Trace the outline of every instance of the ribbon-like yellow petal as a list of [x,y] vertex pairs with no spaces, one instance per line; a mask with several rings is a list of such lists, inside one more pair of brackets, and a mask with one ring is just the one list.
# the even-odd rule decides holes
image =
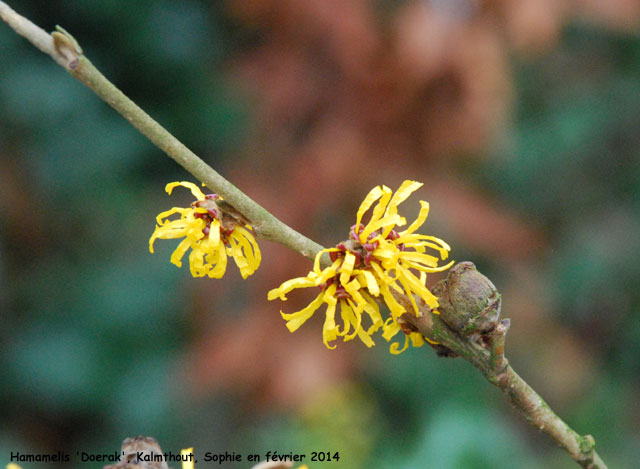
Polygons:
[[406,309],[395,300],[388,287],[387,284],[381,284],[381,292],[383,296],[385,302],[389,308],[392,314],[393,318],[397,318],[406,312]]
[[290,332],[294,332],[305,322],[311,317],[320,306],[323,302],[324,291],[315,298],[311,303],[301,310],[297,312],[293,313],[287,314],[281,311],[281,316],[287,321],[286,325]]
[[433,256],[426,254],[415,252],[407,251],[403,251],[398,254],[399,260],[409,260],[422,265],[432,268],[436,268],[439,261],[438,257]]
[[180,213],[183,216],[187,214],[193,210],[190,208],[174,207],[169,210],[162,212],[156,216],[156,220],[157,224],[161,226],[170,221],[164,219],[176,213]]
[[251,273],[248,270],[248,263],[243,253],[243,251],[238,238],[231,235],[228,240],[229,245],[227,249],[227,254],[232,257],[237,266],[238,267],[243,278],[245,278]]
[[369,192],[361,204],[358,210],[356,218],[356,230],[361,223],[364,213],[366,213],[376,200],[378,200],[384,193],[383,189],[379,186],[376,186]]
[[325,319],[323,326],[323,341],[326,347],[333,350],[336,346],[330,346],[329,343],[334,340],[341,334],[335,322],[336,301],[332,294],[335,293],[335,289],[331,292],[330,288],[335,286],[335,284],[324,292],[323,297],[328,306],[327,307]]
[[[383,217],[388,203],[391,198],[392,192],[388,187],[383,185],[381,189],[382,193],[377,205],[374,207],[371,218],[363,231],[359,233],[359,239],[361,243],[366,243],[369,236],[376,228],[370,228],[371,225],[375,225]],[[360,221],[356,221],[359,224],[355,225],[359,228]]]
[[370,335],[379,329],[383,324],[383,322],[377,302],[366,293],[363,290],[361,293],[366,302],[363,309],[369,316],[371,320],[372,324],[367,331],[367,334]]
[[268,293],[268,300],[273,300],[279,297],[282,301],[286,301],[287,299],[285,295],[292,290],[298,288],[303,288],[315,286],[315,282],[307,277],[300,277],[285,281],[278,288],[270,290]]
[[[395,226],[402,226],[406,223],[406,219],[396,214],[392,214],[384,217],[378,220],[372,220],[365,228],[360,235],[361,242],[365,243],[369,235],[380,228],[387,227],[389,231]],[[382,238],[386,238],[387,232]]]
[[[349,302],[344,300],[340,300],[339,303],[340,307],[340,311],[343,324],[343,331],[337,335],[343,336],[343,339],[345,342],[353,339],[357,333],[360,326],[360,321],[352,306]],[[351,335],[347,335],[351,329],[351,326],[353,326],[353,332]]]
[[397,323],[393,317],[389,317],[383,324],[383,332],[382,336],[385,340],[390,341],[401,329],[400,325]]
[[407,199],[412,193],[424,184],[415,181],[405,180],[401,185],[396,191],[388,205],[386,213],[388,215],[392,215],[397,213],[397,206]]
[[340,275],[339,280],[342,285],[346,285],[349,281],[352,274],[355,263],[355,256],[350,252],[346,252],[344,259],[340,268]]
[[195,198],[199,200],[205,200],[205,196],[198,186],[190,182],[186,181],[182,181],[180,182],[176,182],[168,183],[165,188],[166,192],[170,195],[175,187],[180,186],[190,189]]
[[409,299],[412,306],[417,317],[419,314],[419,310],[414,298],[413,293],[411,286],[407,281],[404,276],[398,276],[398,280],[404,289],[405,295]]
[[370,271],[366,270],[358,270],[358,276],[363,278],[365,282],[359,282],[366,286],[370,293],[374,296],[379,296],[380,290],[377,282],[374,276]]
[[178,246],[174,251],[171,256],[170,261],[178,267],[181,267],[182,265],[181,259],[189,248],[191,247],[192,241],[188,238],[184,238]]
[[428,202],[420,201],[421,208],[417,218],[407,229],[399,233],[400,237],[412,233],[420,227],[426,220],[428,216],[430,207]]
[[425,342],[425,338],[418,332],[412,332],[409,334],[409,338],[411,342],[412,346],[417,348],[422,346]]
[[416,234],[407,234],[403,235],[396,239],[396,243],[402,243],[407,246],[420,245],[424,245],[439,251],[443,251],[447,252],[451,250],[448,244],[439,238],[433,236]]
[[220,242],[215,245],[212,240],[211,244],[213,247],[209,253],[205,257],[207,262],[212,268],[208,271],[207,275],[211,278],[222,278],[226,270],[227,262],[228,260],[224,244]]
[[213,244],[218,244],[221,242],[220,229],[221,227],[220,220],[216,219],[214,219],[211,223],[210,227],[209,238]]
[[[387,208],[385,215],[390,216],[397,214],[397,207],[405,200],[416,190],[424,184],[415,181],[405,180],[394,194]],[[386,238],[387,236],[394,227],[391,225],[387,225],[383,231],[383,238]],[[400,226],[404,225],[404,223],[396,225]]]
[[237,235],[246,240],[249,246],[246,247],[247,251],[245,256],[250,266],[253,266],[253,272],[257,269],[261,261],[261,252],[253,234],[247,230],[237,225],[234,230],[234,235]]
[[411,290],[415,292],[426,302],[429,307],[433,309],[437,308],[439,304],[436,296],[429,291],[424,284],[420,283],[419,279],[414,276],[409,270],[405,269],[399,264],[396,269],[398,273],[398,278],[401,283],[407,282]]
[[408,348],[409,342],[409,336],[405,334],[405,340],[404,345],[402,349],[399,349],[399,343],[397,342],[391,344],[390,349],[390,353],[397,355],[402,353]]

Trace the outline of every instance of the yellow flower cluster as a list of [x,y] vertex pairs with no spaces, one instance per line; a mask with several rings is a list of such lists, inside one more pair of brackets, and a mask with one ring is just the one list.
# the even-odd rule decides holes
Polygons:
[[[406,219],[398,215],[398,206],[423,184],[405,180],[395,193],[385,186],[378,186],[371,190],[362,203],[357,213],[356,223],[351,229],[349,239],[333,248],[323,250],[316,256],[313,269],[307,276],[289,280],[267,294],[270,301],[279,298],[284,301],[287,293],[296,288],[319,287],[322,291],[306,308],[291,314],[281,313],[289,330],[293,333],[325,303],[327,307],[323,329],[323,341],[328,348],[336,348],[329,343],[341,336],[345,342],[357,336],[368,348],[374,345],[371,335],[382,327],[384,339],[390,341],[402,328],[401,316],[407,311],[394,297],[394,293],[407,295],[416,315],[420,314],[414,295],[421,299],[435,313],[438,306],[437,298],[425,287],[427,273],[443,271],[452,265],[453,261],[443,266],[438,266],[438,262],[447,258],[450,247],[439,238],[414,233],[423,224],[428,216],[429,206],[428,202],[420,201],[421,208],[417,218],[406,230],[398,231],[394,228],[406,225]],[[415,346],[424,345],[424,338],[417,332],[407,333],[403,349],[396,343],[392,344],[390,351],[395,354],[404,351],[410,342]],[[392,315],[384,322],[375,298],[384,300]],[[320,261],[323,253],[328,253],[332,263],[321,270]],[[362,222],[363,216],[373,207],[369,222],[365,226]],[[339,305],[342,328],[336,323],[336,310]],[[438,256],[428,254],[427,250],[435,251]],[[363,326],[363,315],[368,320],[368,324]]]
[[[184,238],[171,255],[171,262],[178,267],[182,267],[182,258],[190,248],[189,262],[191,274],[195,277],[221,278],[226,270],[228,255],[233,258],[243,278],[253,274],[261,263],[261,253],[254,237],[247,229],[249,225],[242,226],[242,222],[225,212],[215,201],[221,201],[220,197],[214,194],[205,195],[195,184],[188,182],[173,182],[166,185],[167,194],[171,194],[176,185],[190,189],[196,200],[187,208],[175,207],[156,216],[157,225],[149,241],[149,249],[152,254],[155,239],[167,239]],[[180,218],[169,220],[170,215],[180,214]]]

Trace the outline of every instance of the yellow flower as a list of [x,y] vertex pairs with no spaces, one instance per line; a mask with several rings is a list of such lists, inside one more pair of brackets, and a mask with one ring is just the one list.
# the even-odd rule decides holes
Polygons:
[[[406,225],[406,220],[398,214],[397,206],[423,184],[406,180],[394,194],[387,186],[378,186],[371,190],[357,211],[356,224],[351,227],[349,239],[333,248],[321,251],[316,257],[313,270],[307,276],[284,282],[280,287],[269,292],[268,298],[286,300],[286,294],[293,289],[318,286],[322,291],[311,304],[302,310],[292,314],[281,313],[291,331],[295,331],[325,302],[327,306],[323,337],[326,344],[342,335],[345,341],[357,336],[368,346],[373,346],[372,333],[382,326],[384,338],[388,341],[403,329],[401,317],[407,310],[394,298],[394,293],[406,295],[409,299],[414,313],[418,316],[419,310],[414,295],[421,299],[435,314],[438,303],[437,299],[425,286],[427,273],[438,272],[448,269],[454,262],[438,267],[438,262],[447,258],[450,247],[439,238],[414,233],[422,225],[428,216],[429,204],[423,201],[417,219],[405,230],[397,232],[396,227]],[[392,344],[391,353],[400,353],[411,343],[417,347],[424,344],[424,338],[418,333],[407,331],[404,347],[400,350],[398,344]],[[391,311],[391,317],[383,322],[375,298],[382,299]],[[320,258],[326,251],[332,260],[332,265],[320,270]],[[335,322],[335,309],[339,302],[343,327],[341,331]],[[362,312],[368,313],[372,324],[365,330],[362,326]],[[373,207],[372,213],[367,225],[362,224],[363,217]],[[435,251],[437,256],[428,254],[426,250]],[[347,336],[352,326],[354,331]]]
[[[356,335],[369,347],[375,345],[370,335],[384,324],[377,303],[363,287],[367,282],[367,278],[373,280],[371,273],[366,270],[358,269],[353,269],[354,254],[349,253],[344,257],[338,258],[327,268],[320,270],[320,258],[324,252],[339,252],[336,248],[322,250],[316,257],[313,270],[307,276],[286,281],[279,288],[271,290],[268,294],[269,301],[278,298],[284,301],[287,293],[296,288],[302,288],[315,286],[321,288],[321,293],[306,307],[300,311],[290,314],[281,313],[282,317],[287,321],[286,325],[291,332],[295,331],[321,307],[324,302],[327,306],[323,331],[323,341],[328,348],[334,349],[329,343],[339,337],[346,341],[353,339]],[[362,316],[364,312],[369,316],[371,323],[365,332],[362,323]],[[340,316],[343,325],[341,330],[335,319],[337,306],[340,306]]]
[[[261,259],[261,253],[254,237],[246,228],[250,227],[220,207],[215,200],[222,201],[220,197],[214,194],[205,195],[195,184],[188,182],[173,182],[166,185],[167,194],[171,194],[174,188],[180,186],[190,189],[197,200],[187,208],[175,207],[156,216],[157,225],[149,241],[149,249],[152,254],[155,239],[165,239],[184,238],[171,255],[171,262],[181,268],[183,255],[190,249],[189,262],[191,274],[195,277],[221,278],[225,274],[227,263],[227,256],[232,256],[243,278],[253,274],[259,266]],[[169,220],[169,216],[179,214],[181,218]]]

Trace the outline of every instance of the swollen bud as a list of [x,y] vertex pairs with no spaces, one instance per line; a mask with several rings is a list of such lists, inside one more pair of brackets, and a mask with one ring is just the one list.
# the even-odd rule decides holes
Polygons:
[[430,290],[438,297],[440,318],[446,322],[451,328],[464,335],[487,333],[494,329],[499,319],[501,308],[501,296],[491,281],[477,270],[474,264],[470,262],[461,262],[450,269],[447,279],[439,282]]

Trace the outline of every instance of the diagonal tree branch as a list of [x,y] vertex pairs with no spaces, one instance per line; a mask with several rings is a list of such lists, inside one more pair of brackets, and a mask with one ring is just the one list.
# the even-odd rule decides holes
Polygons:
[[[82,50],[73,37],[61,28],[49,34],[13,10],[4,2],[0,0],[0,17],[19,34],[49,56],[116,110],[144,135],[196,178],[204,183],[249,220],[260,237],[277,242],[312,260],[323,247],[287,226],[224,178],[154,120],[103,76],[83,54]],[[601,469],[607,467],[594,449],[595,441],[591,435],[580,436],[555,414],[538,394],[513,370],[504,356],[504,348],[508,319],[498,323],[487,337],[488,341],[478,340],[478,336],[466,336],[455,331],[423,304],[419,316],[407,313],[401,317],[410,327],[429,339],[439,344],[434,346],[440,355],[461,356],[477,368],[490,382],[504,391],[526,421],[546,433],[570,454],[582,467]],[[413,309],[408,297],[399,295],[397,299],[409,311]]]

